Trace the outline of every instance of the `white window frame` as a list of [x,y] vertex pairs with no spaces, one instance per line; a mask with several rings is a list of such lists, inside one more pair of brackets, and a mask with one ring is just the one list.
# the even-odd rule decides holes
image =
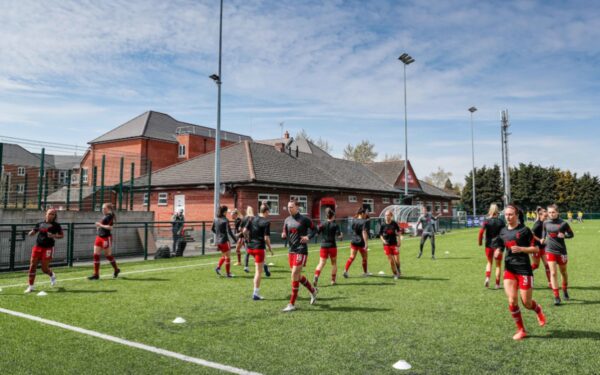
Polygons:
[[168,193],[166,192],[160,192],[162,193],[158,193],[158,198],[157,202],[158,206],[167,206],[168,204]]
[[390,198],[388,197],[383,197],[382,199],[382,203],[385,204],[389,204],[390,202]]
[[186,156],[186,146],[183,144],[178,144],[178,157],[181,158]]
[[26,168],[24,167],[18,167],[17,170],[17,176],[25,176],[26,172]]
[[401,205],[402,203],[402,202],[401,198],[393,198],[393,201],[392,201],[394,205]]
[[434,201],[435,212],[440,213],[442,209],[442,205],[440,201],[436,201],[435,203]]
[[373,198],[363,198],[363,203],[362,201],[363,207],[364,209],[365,205],[369,205],[371,207],[370,210],[367,210],[368,213],[373,213],[375,209],[375,205],[374,200]]
[[59,184],[64,185],[68,184],[67,183],[68,175],[68,170],[59,170],[58,175],[58,180]]
[[25,191],[24,187],[26,186],[23,184],[17,184],[16,187],[17,194],[22,195],[23,195]]
[[308,200],[306,195],[290,195],[290,200],[297,200],[299,204],[299,212],[304,215],[308,213]]
[[148,193],[144,193],[143,196],[143,206],[148,206]]
[[445,213],[449,213],[449,202],[445,201],[442,206],[443,206],[443,212]]
[[279,195],[277,194],[273,194],[261,193],[263,194],[258,194],[258,204],[257,206],[260,211],[260,206],[263,202],[267,204],[270,210],[271,211],[269,211],[271,215],[279,215],[280,206],[279,201]]
[[88,183],[88,168],[82,168],[81,172],[83,177],[82,176],[82,181],[85,185],[86,184]]
[[349,195],[348,198],[348,202],[352,203],[356,203],[357,201],[357,197],[353,195]]

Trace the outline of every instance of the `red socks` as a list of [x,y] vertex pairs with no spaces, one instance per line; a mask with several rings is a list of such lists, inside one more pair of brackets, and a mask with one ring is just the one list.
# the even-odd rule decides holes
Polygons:
[[29,272],[29,284],[30,286],[34,285],[34,283],[36,276],[37,262],[34,262],[36,263],[30,265]]
[[532,310],[538,315],[540,315],[542,312],[541,306],[534,300],[532,300],[532,306],[531,306],[530,310]]
[[100,254],[93,254],[93,261],[94,271],[94,275],[99,275],[100,261]]
[[332,282],[335,283],[336,281],[336,273],[332,273]]
[[227,274],[230,274],[230,257],[225,257],[225,262],[226,270]]
[[539,268],[539,264],[532,264],[532,266],[531,266],[533,271],[534,271]]
[[293,281],[292,284],[292,292],[290,300],[290,304],[294,305],[298,295],[299,286],[300,282],[298,281]]
[[485,273],[485,277],[489,279],[491,274],[491,271],[486,271]]
[[106,258],[110,263],[115,271],[117,271],[118,268],[114,257],[112,256],[106,256]]
[[219,260],[218,266],[219,270],[225,261],[226,257],[224,256],[222,256]]
[[305,287],[309,290],[310,293],[314,293],[315,290],[314,289],[308,280],[307,280],[305,276],[302,276],[299,282]]
[[558,289],[554,289],[553,287],[552,292],[553,290],[553,294],[555,298],[559,298],[559,291]]
[[562,285],[562,290],[565,291],[566,291],[568,287],[567,283],[563,282]]
[[345,272],[349,272],[348,271],[353,262],[355,258],[354,257],[350,257],[346,263],[345,270]]
[[525,330],[520,310],[518,305],[515,305],[517,306],[511,304],[510,306],[509,304],[509,310],[516,325],[519,331],[520,330]]
[[241,263],[241,251],[238,250],[237,253],[237,262],[240,263]]
[[320,277],[321,271],[321,270],[316,269],[315,272],[315,276],[316,278]]

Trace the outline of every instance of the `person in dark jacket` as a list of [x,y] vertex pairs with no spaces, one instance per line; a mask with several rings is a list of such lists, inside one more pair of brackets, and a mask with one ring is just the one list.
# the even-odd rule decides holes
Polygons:
[[172,217],[171,221],[172,229],[173,242],[172,253],[176,253],[180,242],[184,237],[183,231],[185,222],[184,213],[183,209],[180,208]]

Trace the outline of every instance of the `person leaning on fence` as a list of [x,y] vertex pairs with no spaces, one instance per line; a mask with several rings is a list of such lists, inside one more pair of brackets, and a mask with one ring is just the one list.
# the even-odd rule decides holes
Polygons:
[[56,276],[49,266],[53,256],[55,240],[63,238],[64,236],[61,226],[57,221],[57,212],[53,209],[49,209],[46,213],[44,221],[39,223],[30,231],[28,235],[32,236],[37,234],[36,243],[33,247],[30,260],[29,275],[29,284],[24,293],[30,293],[35,290],[34,285],[36,274],[37,265],[41,260],[42,266],[42,271],[50,277],[51,286],[54,286],[56,282]]
[[184,213],[183,209],[180,208],[172,217],[171,222],[172,227],[173,243],[173,247],[171,252],[177,254],[178,252],[178,248],[180,241],[182,241],[184,237],[184,226],[185,222]]

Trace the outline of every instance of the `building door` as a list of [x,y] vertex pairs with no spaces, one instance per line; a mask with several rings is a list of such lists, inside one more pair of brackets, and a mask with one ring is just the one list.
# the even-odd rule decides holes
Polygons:
[[178,212],[179,209],[183,209],[185,214],[185,195],[181,194],[182,195],[175,195],[174,198],[174,208],[175,212]]

